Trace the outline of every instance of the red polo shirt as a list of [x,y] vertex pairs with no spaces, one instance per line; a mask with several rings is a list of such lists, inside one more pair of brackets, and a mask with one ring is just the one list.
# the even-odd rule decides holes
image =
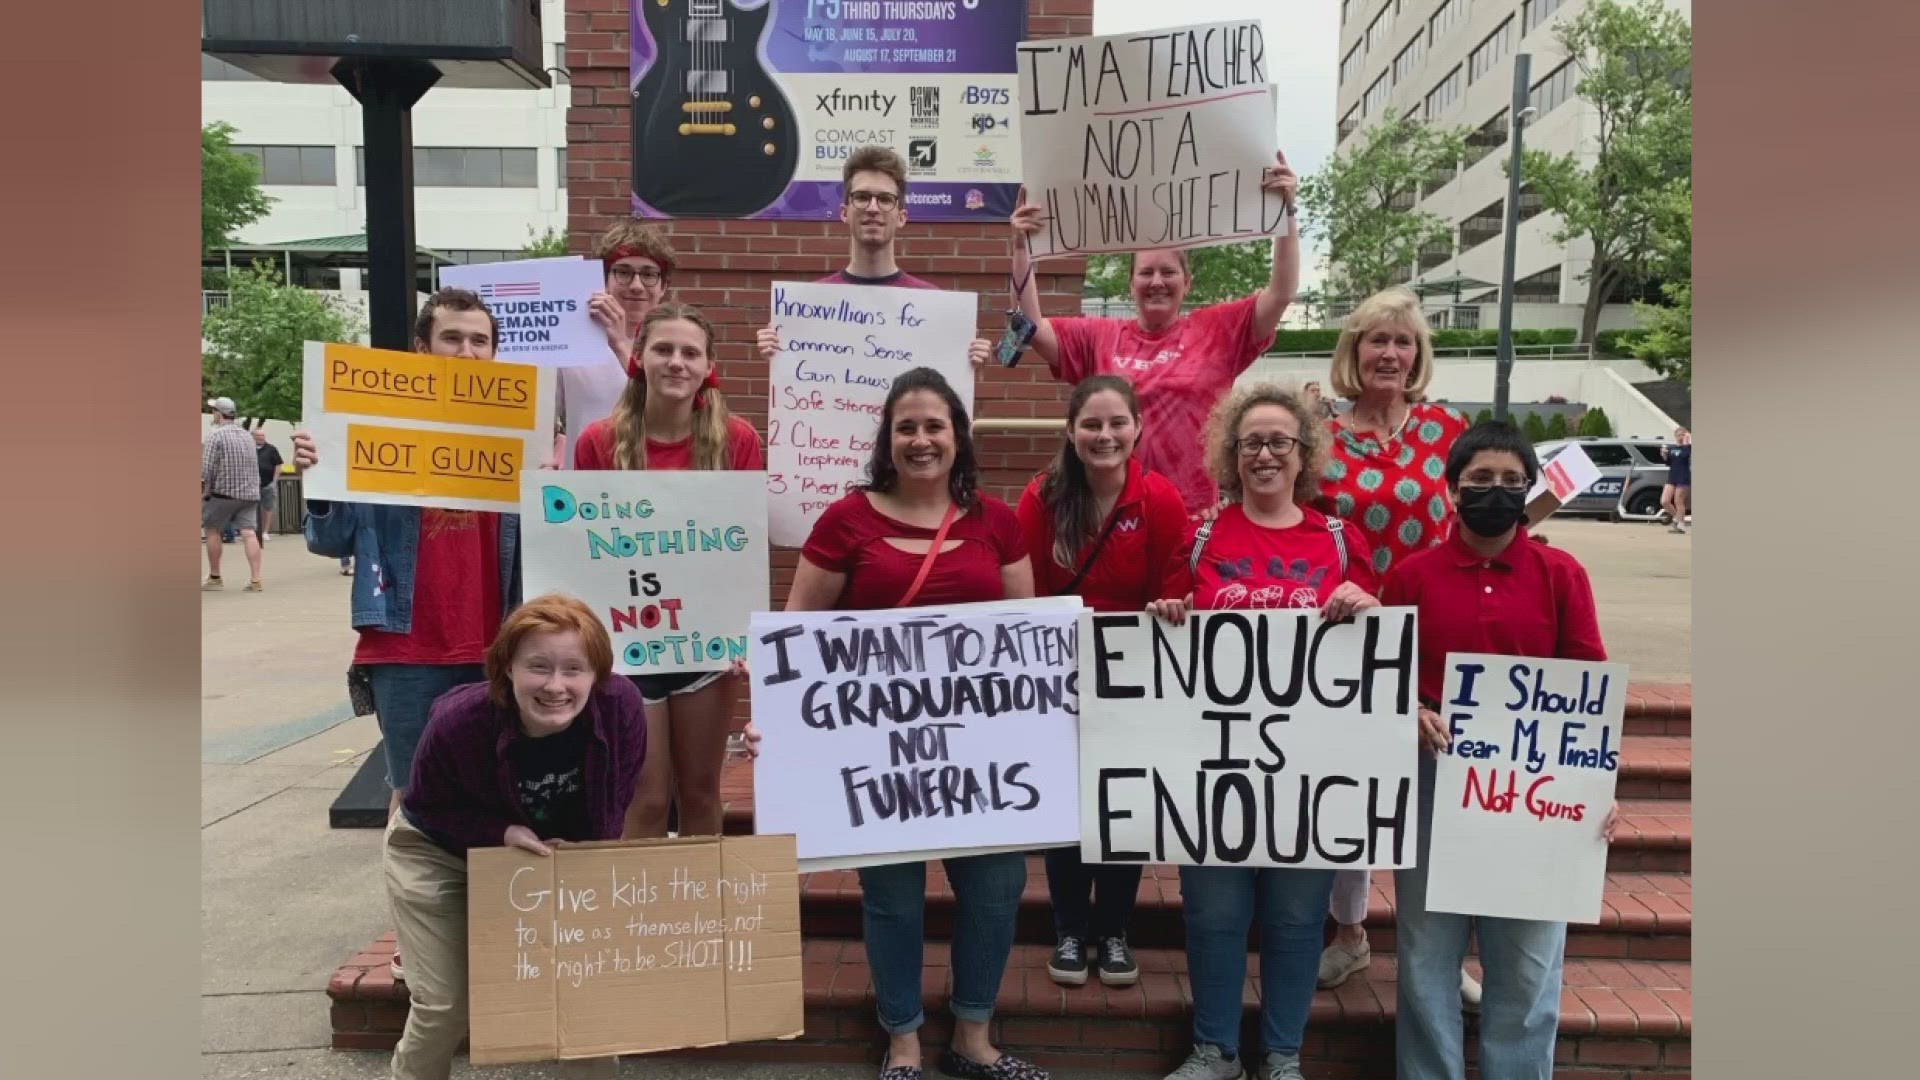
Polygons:
[[1395,563],[1379,596],[1385,606],[1416,606],[1419,620],[1419,689],[1422,699],[1440,700],[1444,692],[1447,653],[1470,653],[1599,661],[1606,660],[1589,575],[1567,551],[1531,540],[1523,525],[1505,550],[1487,559],[1469,549],[1458,530],[1441,544],[1414,553]]
[[[1171,481],[1131,460],[1123,489],[1108,519],[1113,527],[1075,591],[1094,611],[1123,612],[1140,611],[1157,596],[1162,572],[1187,531],[1187,516],[1182,496]],[[1015,508],[1024,532],[1038,596],[1058,595],[1073,581],[1095,541],[1090,539],[1074,556],[1071,566],[1060,566],[1054,555],[1054,518],[1039,494],[1045,474],[1032,479]]]

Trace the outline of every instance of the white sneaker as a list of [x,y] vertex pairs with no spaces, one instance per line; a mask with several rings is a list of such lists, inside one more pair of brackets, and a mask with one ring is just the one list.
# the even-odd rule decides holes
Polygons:
[[1219,1047],[1205,1044],[1197,1044],[1192,1053],[1179,1068],[1167,1076],[1164,1080],[1246,1080],[1247,1076],[1239,1059],[1231,1061],[1225,1060]]
[[1482,986],[1469,975],[1463,967],[1461,971],[1461,995],[1463,1012],[1478,1013],[1480,1009],[1482,996]]
[[1260,1080],[1305,1080],[1300,1065],[1300,1060],[1297,1054],[1286,1054],[1276,1051],[1266,1053],[1264,1075]]
[[1318,969],[1317,984],[1322,989],[1337,987],[1354,974],[1366,969],[1370,963],[1370,943],[1363,937],[1357,952],[1339,940],[1326,947],[1321,956]]

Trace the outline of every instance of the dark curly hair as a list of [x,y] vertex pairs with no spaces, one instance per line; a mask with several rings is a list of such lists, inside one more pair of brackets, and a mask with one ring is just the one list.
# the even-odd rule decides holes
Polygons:
[[908,393],[925,390],[941,397],[949,409],[955,440],[955,454],[948,481],[950,496],[954,504],[964,510],[973,508],[977,500],[978,468],[967,407],[942,374],[929,367],[916,367],[894,379],[885,401],[872,455],[867,470],[866,490],[892,494],[898,487],[899,475],[891,454],[891,431],[895,406]]

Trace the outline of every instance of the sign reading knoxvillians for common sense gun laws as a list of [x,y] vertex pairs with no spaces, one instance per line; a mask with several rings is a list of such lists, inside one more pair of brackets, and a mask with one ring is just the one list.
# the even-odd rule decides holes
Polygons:
[[1027,200],[1046,210],[1046,225],[1028,240],[1034,258],[1153,249],[1184,249],[1247,241],[1272,235],[1284,221],[1284,200],[1261,187],[1276,159],[1276,96],[1267,78],[1264,37],[1257,21],[1183,27],[1158,32],[1022,42],[1019,47],[1022,164]]
[[553,370],[497,361],[462,359],[333,343],[306,342],[303,369],[303,425],[312,436],[319,459],[302,477],[305,498],[518,513],[523,475],[551,460],[553,441]]
[[1081,851],[1087,862],[1323,868],[1411,867],[1417,854],[1416,611],[1398,607],[1370,609],[1344,625],[1328,623],[1314,610],[1198,611],[1177,627],[1143,613],[1080,616]]
[[520,511],[525,593],[529,597],[556,591],[579,598],[595,611],[611,633],[616,671],[634,675],[719,670],[748,657],[747,630],[753,612],[766,609],[769,597],[765,478],[760,472],[658,471],[541,471],[527,482]]
[[1622,742],[1628,671],[1624,664],[1450,653],[1441,716],[1453,736],[1449,750],[1437,760],[1426,904],[1430,910],[1497,917],[1593,924],[1602,913],[1607,851],[1602,829],[1613,804]]

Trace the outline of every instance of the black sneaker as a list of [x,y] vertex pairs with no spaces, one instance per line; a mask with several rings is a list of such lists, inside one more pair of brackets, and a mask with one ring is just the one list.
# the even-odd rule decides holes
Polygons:
[[1133,952],[1122,934],[1099,941],[1096,953],[1099,977],[1102,983],[1109,986],[1131,986],[1139,980],[1139,970]]
[[1065,985],[1079,986],[1087,983],[1089,964],[1083,940],[1076,935],[1059,935],[1057,945],[1050,958],[1048,965],[1049,974],[1055,982]]

